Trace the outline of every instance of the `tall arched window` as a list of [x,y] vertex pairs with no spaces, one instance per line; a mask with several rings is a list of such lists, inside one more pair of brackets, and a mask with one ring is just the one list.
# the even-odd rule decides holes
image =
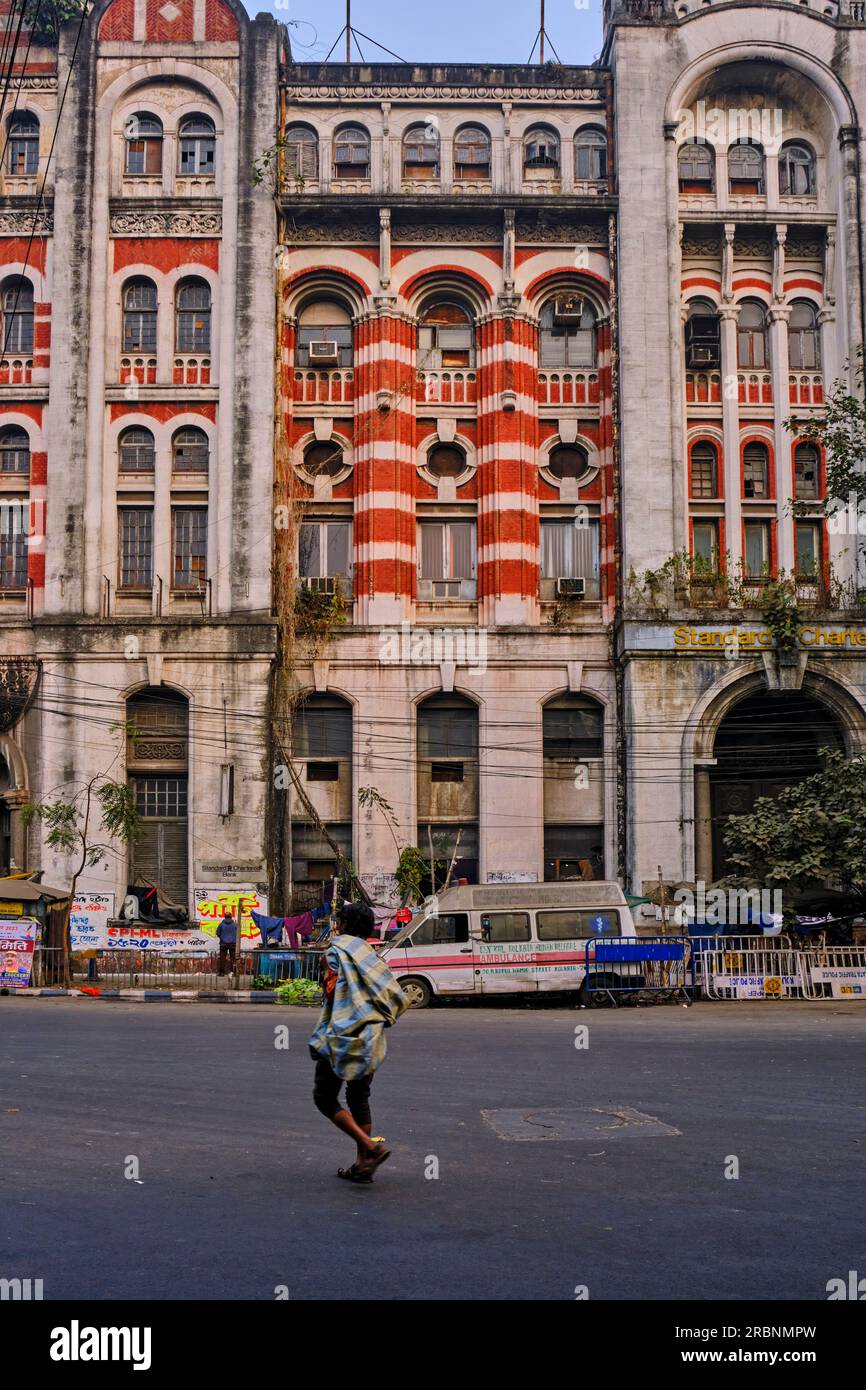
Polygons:
[[479,711],[474,703],[458,693],[433,695],[419,704],[417,714],[417,815],[419,848],[429,857],[432,844],[432,877],[436,887],[441,888],[448,865],[456,852],[452,879],[466,878],[470,883],[476,882],[478,874],[478,778]]
[[821,332],[815,306],[808,301],[800,300],[792,304],[788,327],[789,366],[796,370],[816,370],[821,368]]
[[780,194],[784,196],[808,196],[816,194],[816,163],[814,151],[805,143],[792,141],[783,145],[779,155],[779,184]]
[[367,130],[358,125],[343,126],[334,136],[333,173],[335,179],[366,179],[370,177],[370,138]]
[[525,173],[537,170],[547,171],[549,176],[558,176],[560,167],[560,147],[559,138],[556,132],[546,127],[533,127],[525,133],[523,140],[523,164]]
[[126,429],[120,434],[118,442],[120,472],[153,472],[155,465],[155,443],[153,434],[149,429],[138,426]]
[[748,139],[741,139],[731,145],[728,150],[728,168],[730,192],[734,195],[760,195],[765,192],[764,155],[762,147]]
[[7,169],[9,174],[19,176],[33,176],[37,174],[39,161],[39,121],[35,114],[25,111],[12,112],[8,120],[8,150]]
[[719,495],[718,488],[718,452],[715,444],[706,440],[701,440],[694,443],[691,452],[691,496],[696,499],[701,498],[715,498]]
[[130,882],[142,878],[145,883],[157,885],[170,900],[183,906],[188,904],[188,702],[184,696],[163,685],[139,692],[126,702],[126,721],[132,732],[127,741],[127,774],[141,821],[140,832],[130,850]]
[[[557,696],[545,705],[542,712],[544,797],[544,881],[603,878],[604,874],[603,744],[604,708],[590,696],[569,693]],[[600,914],[571,911],[538,913],[538,935],[587,937],[599,929],[591,921]],[[609,926],[615,932],[615,917]]]
[[684,328],[686,367],[691,370],[699,370],[719,367],[721,350],[720,323],[716,307],[710,300],[703,298],[696,298],[689,301],[687,319]]
[[737,359],[739,367],[762,369],[768,365],[766,313],[764,305],[756,300],[744,300],[741,306],[737,324]]
[[765,443],[754,441],[746,444],[743,453],[743,481],[745,498],[766,498],[770,495],[769,480],[769,452]]
[[403,141],[403,178],[408,179],[424,179],[435,180],[440,177],[440,141],[438,131],[431,123],[414,125],[405,131]]
[[124,127],[126,145],[125,156],[125,173],[130,176],[160,175],[162,168],[163,136],[162,122],[154,115],[147,113],[136,113],[127,118]]
[[30,442],[26,431],[16,426],[8,426],[0,430],[0,474],[13,474],[20,477],[30,475]]
[[489,133],[482,126],[468,125],[459,129],[454,138],[454,173],[456,180],[489,179],[491,167],[491,145]]
[[683,193],[705,194],[713,192],[715,163],[713,149],[706,141],[695,139],[685,141],[678,149],[678,172],[679,190]]
[[176,431],[172,437],[172,468],[174,472],[207,472],[209,465],[209,440],[204,430],[196,427],[185,427]]
[[796,444],[794,455],[795,500],[814,500],[820,496],[820,461],[817,446],[809,441]]
[[[333,847],[335,843],[346,860],[352,856],[352,707],[338,696],[323,693],[310,695],[295,708],[292,724],[292,754],[302,780],[309,785],[310,796],[317,806],[329,836],[327,841],[318,826],[303,818],[303,811],[292,816],[292,879],[296,897],[291,906],[300,911],[322,902],[328,895],[325,885],[332,881],[340,866]],[[335,784],[329,787],[317,787],[320,782]]]
[[435,301],[425,307],[419,318],[418,339],[418,369],[434,370],[474,366],[475,359],[474,336],[474,324],[471,314],[464,305],[451,301]]
[[34,332],[34,295],[32,283],[22,277],[10,277],[2,283],[3,353],[29,353],[33,352]]
[[302,368],[316,368],[329,369],[341,367],[351,367],[353,363],[353,335],[352,318],[345,306],[335,301],[321,300],[308,303],[299,312],[295,357],[295,366]]
[[184,118],[180,123],[178,131],[179,145],[179,172],[183,175],[213,175],[215,171],[216,132],[213,120],[205,115],[196,114]]
[[123,349],[124,353],[137,352],[155,352],[157,344],[157,322],[158,302],[156,285],[151,281],[140,277],[127,283],[123,291]]
[[575,136],[575,177],[579,180],[602,181],[607,179],[607,138],[605,132],[597,127],[588,126],[580,129]]
[[200,279],[189,279],[178,284],[176,295],[176,352],[207,353],[211,351],[211,290],[207,282]]
[[284,167],[286,176],[297,181],[318,179],[318,159],[319,151],[317,134],[306,126],[294,125],[286,128],[284,146]]
[[590,301],[579,293],[563,292],[550,299],[543,305],[539,317],[539,364],[543,367],[595,367],[597,363],[597,340],[596,313]]

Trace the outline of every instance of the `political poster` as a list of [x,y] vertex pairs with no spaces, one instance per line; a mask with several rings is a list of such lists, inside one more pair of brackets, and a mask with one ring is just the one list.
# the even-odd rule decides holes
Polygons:
[[38,928],[37,920],[30,918],[4,919],[0,920],[0,989],[22,989],[30,986],[34,950]]
[[218,885],[195,888],[194,893],[196,927],[200,932],[206,934],[210,941],[212,950],[217,950],[216,929],[227,907],[241,926],[241,950],[251,950],[261,943],[261,935],[251,916],[252,911],[268,916],[268,895],[251,886]]
[[115,917],[115,893],[83,893],[77,895],[73,901],[70,916],[70,935],[71,951],[76,952],[97,949],[105,949],[109,946],[108,931],[109,920]]

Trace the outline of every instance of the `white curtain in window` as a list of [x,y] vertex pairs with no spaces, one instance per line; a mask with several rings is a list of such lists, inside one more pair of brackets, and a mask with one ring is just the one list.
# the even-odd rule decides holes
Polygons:
[[421,550],[421,577],[427,579],[440,579],[444,577],[444,550],[445,528],[440,524],[424,524],[420,526]]

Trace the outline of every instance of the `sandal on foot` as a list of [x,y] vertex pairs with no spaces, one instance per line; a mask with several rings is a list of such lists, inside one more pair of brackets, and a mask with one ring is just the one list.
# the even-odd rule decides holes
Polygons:
[[353,1164],[349,1169],[338,1168],[337,1173],[338,1177],[355,1183],[368,1184],[372,1184],[372,1176],[366,1176],[360,1172],[357,1166]]
[[366,1175],[372,1180],[372,1174],[374,1170],[390,1157],[391,1151],[387,1147],[384,1139],[379,1139],[372,1150],[368,1153],[367,1157],[354,1165],[361,1174]]

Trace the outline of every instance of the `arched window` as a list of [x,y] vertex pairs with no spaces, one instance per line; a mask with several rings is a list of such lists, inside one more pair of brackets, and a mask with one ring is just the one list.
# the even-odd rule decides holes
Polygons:
[[323,695],[309,695],[304,703],[296,707],[292,723],[292,750],[295,757],[302,760],[311,759],[352,759],[352,709],[348,703],[337,696]]
[[286,177],[299,181],[318,179],[318,137],[314,131],[305,126],[295,125],[287,128],[285,134],[284,153],[285,161],[284,165]]
[[678,151],[678,176],[680,192],[701,194],[712,193],[714,189],[714,153],[712,147],[706,141],[694,139],[683,142]]
[[698,370],[720,366],[721,341],[720,332],[720,324],[716,307],[711,301],[703,298],[695,298],[689,302],[687,319],[685,325],[685,345],[686,367],[691,370]]
[[205,431],[197,427],[185,427],[176,431],[172,437],[172,468],[174,472],[207,472],[209,465],[209,440]]
[[418,332],[418,369],[435,370],[453,368],[470,367],[474,365],[474,322],[467,308],[456,302],[437,301],[425,307],[420,316]]
[[691,497],[696,498],[714,498],[718,497],[718,452],[715,444],[706,440],[701,440],[694,443],[691,452]]
[[32,284],[22,277],[11,277],[2,284],[3,342],[3,353],[29,353],[33,352],[34,330],[34,296]]
[[739,367],[762,369],[768,365],[766,314],[763,304],[754,300],[747,300],[742,303],[737,323],[737,359]]
[[588,758],[601,758],[603,754],[603,709],[597,702],[589,697],[577,694],[563,694],[548,702],[543,709],[543,758],[573,762]]
[[213,120],[205,115],[192,115],[184,118],[180,123],[178,131],[179,143],[179,172],[183,175],[215,175],[216,132]]
[[762,195],[765,191],[764,166],[764,155],[762,147],[748,139],[741,139],[730,146],[728,152],[728,167],[730,192],[735,195]]
[[341,128],[335,135],[333,160],[334,164],[333,175],[335,179],[366,179],[370,177],[370,138],[368,132],[362,126],[352,125]]
[[788,326],[789,367],[798,370],[816,370],[821,368],[821,337],[816,308],[809,301],[799,300],[792,305]]
[[14,474],[18,476],[30,475],[30,441],[26,432],[15,425],[0,430],[0,474]]
[[32,112],[18,111],[11,114],[8,121],[8,154],[7,169],[9,174],[19,176],[33,176],[37,174],[39,161],[39,120]]
[[440,177],[440,143],[438,131],[432,124],[410,126],[404,134],[403,143],[403,178],[408,179],[424,179],[435,180]]
[[558,176],[560,167],[560,147],[558,134],[546,127],[533,127],[523,137],[523,164],[525,173],[535,170],[547,171],[549,175]]
[[143,278],[129,281],[123,290],[123,349],[124,353],[137,352],[155,352],[157,343],[157,289],[153,282]]
[[307,304],[299,313],[295,358],[295,366],[303,368],[324,368],[352,367],[353,362],[353,333],[351,316],[344,306],[334,301],[316,301]]
[[335,440],[310,443],[305,449],[303,457],[303,469],[311,479],[320,476],[335,477],[344,469],[345,465],[342,444]]
[[147,113],[137,113],[127,118],[124,129],[126,143],[125,162],[125,174],[132,176],[151,176],[160,175],[162,168],[163,132],[162,123],[157,117]]
[[468,125],[459,129],[454,138],[454,175],[457,180],[489,179],[491,170],[491,145],[489,133],[482,126]]
[[580,479],[590,470],[586,451],[581,447],[575,444],[559,444],[552,449],[547,458],[546,465],[550,473],[560,481],[567,479]]
[[207,353],[211,351],[211,290],[207,282],[200,279],[189,279],[178,284],[176,295],[176,352]]
[[131,427],[121,432],[118,442],[120,472],[153,472],[155,465],[155,441],[151,430],[141,427]]
[[437,478],[458,478],[466,469],[466,457],[462,448],[457,444],[436,442],[428,451],[426,465],[428,472]]
[[769,494],[769,453],[766,444],[759,442],[750,442],[745,447],[743,453],[743,481],[745,498],[767,498]]
[[817,446],[809,442],[801,442],[796,445],[794,455],[795,500],[814,500],[820,496],[820,461]]
[[595,367],[597,362],[596,312],[588,299],[576,292],[564,292],[547,301],[540,311],[539,364],[543,367]]
[[816,194],[816,163],[814,151],[803,142],[789,142],[782,146],[779,157],[779,184],[780,194],[784,196],[807,196]]
[[607,179],[607,139],[604,131],[596,127],[580,128],[575,137],[575,177],[579,180],[602,181]]

